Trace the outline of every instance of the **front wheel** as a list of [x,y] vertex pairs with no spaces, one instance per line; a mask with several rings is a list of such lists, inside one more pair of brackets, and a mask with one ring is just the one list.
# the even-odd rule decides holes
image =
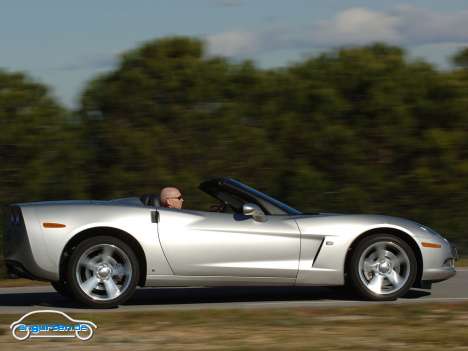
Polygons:
[[81,242],[72,253],[68,263],[67,278],[71,292],[78,301],[92,307],[99,308],[105,308],[114,307],[124,302],[131,297],[135,290],[138,282],[139,272],[139,266],[138,261],[134,252],[126,243],[119,239],[108,236],[99,236],[87,239]]
[[406,242],[397,236],[386,234],[376,234],[362,240],[351,253],[350,265],[348,269],[349,279],[351,284],[359,295],[369,300],[381,301],[392,300],[396,299],[404,295],[413,285],[415,281],[417,272],[417,261],[413,250]]

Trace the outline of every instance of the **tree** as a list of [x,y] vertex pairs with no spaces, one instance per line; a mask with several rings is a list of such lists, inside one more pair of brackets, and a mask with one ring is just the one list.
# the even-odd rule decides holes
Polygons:
[[84,179],[81,172],[82,167],[78,136],[76,129],[68,120],[68,113],[53,98],[49,93],[47,87],[30,79],[22,73],[11,73],[0,71],[0,152],[0,201],[4,204],[21,201],[28,201],[83,196],[85,188]]
[[[178,37],[152,41],[124,55],[117,69],[93,81],[83,95],[81,113],[87,144],[94,153],[93,168],[94,185],[91,192],[100,196],[114,196],[132,193],[157,192],[163,185],[178,184],[186,189],[195,189],[201,179],[215,175],[246,175],[246,180],[263,179],[271,172],[275,162],[272,157],[272,146],[267,143],[265,130],[253,124],[250,117],[243,109],[245,103],[236,97],[243,82],[254,80],[258,70],[246,64],[236,65],[229,64],[225,59],[205,57],[202,41]],[[201,201],[193,190],[186,190],[189,199],[193,193],[192,204]]]
[[202,41],[176,37],[152,41],[123,55],[118,68],[90,82],[83,96],[80,114],[86,142],[91,157],[89,170],[93,179],[91,193],[100,197],[156,192],[165,184],[181,185],[187,197],[186,205],[193,208],[205,201],[193,191],[200,180],[213,175],[231,175],[269,192],[305,211],[362,212],[386,213],[415,219],[432,226],[462,243],[468,208],[467,155],[466,133],[468,129],[466,81],[461,71],[441,72],[423,61],[409,61],[403,49],[379,43],[363,47],[338,49],[277,69],[260,69],[251,61],[233,63],[223,58],[206,56]]
[[463,48],[465,49],[462,49],[455,54],[452,59],[453,63],[457,66],[464,69],[468,69],[468,48]]

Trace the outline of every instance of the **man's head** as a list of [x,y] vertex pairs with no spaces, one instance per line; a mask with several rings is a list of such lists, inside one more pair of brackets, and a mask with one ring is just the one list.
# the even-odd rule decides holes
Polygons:
[[172,208],[181,209],[182,207],[183,201],[184,201],[181,193],[177,188],[173,187],[166,187],[161,190],[160,197],[160,201],[161,205],[168,208]]

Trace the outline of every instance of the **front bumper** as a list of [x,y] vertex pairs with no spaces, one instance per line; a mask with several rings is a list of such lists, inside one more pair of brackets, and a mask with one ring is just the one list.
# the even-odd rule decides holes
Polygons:
[[456,269],[454,268],[440,268],[436,269],[429,269],[424,271],[423,277],[422,281],[429,281],[433,283],[434,283],[446,280],[456,275]]
[[452,277],[456,274],[455,261],[458,260],[458,254],[457,249],[446,240],[442,238],[439,241],[441,248],[426,248],[422,247],[422,252],[424,265],[423,268],[422,281],[431,282],[433,283],[443,281]]

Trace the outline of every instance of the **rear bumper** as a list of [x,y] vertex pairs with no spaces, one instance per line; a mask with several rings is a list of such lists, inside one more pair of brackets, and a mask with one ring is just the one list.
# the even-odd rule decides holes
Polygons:
[[7,274],[8,278],[14,279],[19,278],[23,278],[35,280],[44,280],[39,277],[36,276],[27,269],[21,262],[10,260],[5,260],[5,265],[7,270]]
[[4,257],[8,275],[13,278],[16,277],[24,277],[29,279],[42,280],[48,280],[53,281],[58,280],[58,274],[54,274],[43,269],[39,266],[34,258],[28,236],[22,212],[20,208],[16,206],[10,206],[6,220],[6,226],[4,234],[4,241],[3,245],[4,251]]

